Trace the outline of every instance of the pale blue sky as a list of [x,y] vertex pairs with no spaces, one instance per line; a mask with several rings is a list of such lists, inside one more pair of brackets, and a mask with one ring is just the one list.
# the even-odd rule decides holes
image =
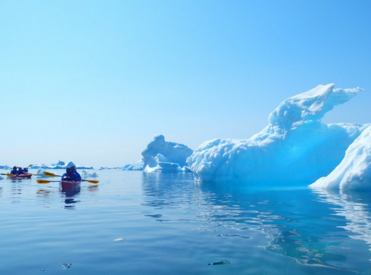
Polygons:
[[0,111],[2,126],[0,152],[0,164],[23,165],[34,163],[50,164],[59,160],[73,161],[77,164],[98,166],[120,166],[140,160],[142,151],[155,135],[163,134],[167,140],[185,144],[195,150],[202,142],[215,138],[249,138],[267,125],[268,115],[286,98],[313,88],[320,84],[335,83],[338,88],[362,87],[366,90],[346,104],[337,108],[325,118],[325,122],[371,123],[370,101],[371,31],[371,1],[343,0],[326,1],[322,0],[294,1],[261,0],[227,1],[186,0],[182,1],[55,1],[1,0],[0,6],[0,91],[2,104]]

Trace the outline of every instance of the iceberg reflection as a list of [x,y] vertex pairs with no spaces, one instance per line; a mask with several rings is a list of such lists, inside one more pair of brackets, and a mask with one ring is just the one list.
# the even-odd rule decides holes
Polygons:
[[315,189],[314,192],[318,195],[319,201],[330,204],[334,206],[333,210],[337,216],[345,217],[346,221],[346,225],[338,226],[352,233],[348,236],[353,239],[363,241],[369,246],[370,252],[371,250],[371,192],[347,191],[340,191],[320,189]]
[[241,245],[248,247],[243,257],[247,257],[252,253],[261,253],[262,248],[266,251],[295,259],[298,264],[310,266],[320,266],[328,268],[340,269],[346,272],[370,270],[371,221],[370,202],[369,194],[355,193],[343,193],[333,194],[323,190],[314,192],[308,188],[294,189],[258,189],[242,183],[197,183],[193,182],[189,175],[152,173],[143,176],[143,189],[146,199],[143,205],[152,208],[154,212],[144,212],[146,216],[161,215],[161,219],[174,222],[187,221],[193,226],[193,230],[201,231],[213,239],[213,245],[224,244],[223,240],[228,239],[228,244],[232,246],[225,248],[232,250],[239,249]]

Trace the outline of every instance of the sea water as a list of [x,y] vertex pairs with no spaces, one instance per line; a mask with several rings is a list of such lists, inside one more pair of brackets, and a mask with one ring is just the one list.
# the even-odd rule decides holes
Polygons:
[[[196,183],[191,173],[168,174],[164,173],[149,173],[114,170],[97,171],[99,185],[83,182],[79,188],[63,189],[57,181],[41,185],[36,182],[36,176],[28,180],[16,180],[4,179],[0,181],[0,274],[104,274],[108,275],[125,274],[331,274],[371,274],[371,195],[366,192],[342,192],[313,191],[305,187],[287,188],[264,188],[236,182],[220,183]],[[54,174],[62,174],[63,170],[53,170]]]

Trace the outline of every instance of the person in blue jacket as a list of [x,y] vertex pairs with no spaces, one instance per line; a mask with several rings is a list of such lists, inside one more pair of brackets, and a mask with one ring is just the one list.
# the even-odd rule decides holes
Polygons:
[[20,167],[18,169],[17,175],[21,175],[24,174],[24,170]]
[[11,172],[9,173],[13,175],[18,175],[17,167],[15,166],[14,166]]
[[66,172],[66,173],[62,175],[62,181],[81,181],[81,176],[76,172],[76,168],[73,166],[69,167],[67,167]]
[[67,167],[66,170],[66,174],[65,172],[62,176],[62,181],[74,181],[75,179],[74,173],[73,172],[71,168],[72,167]]
[[81,177],[79,173],[76,171],[76,167],[75,166],[71,166],[72,172],[73,172],[75,177],[75,181],[81,181]]

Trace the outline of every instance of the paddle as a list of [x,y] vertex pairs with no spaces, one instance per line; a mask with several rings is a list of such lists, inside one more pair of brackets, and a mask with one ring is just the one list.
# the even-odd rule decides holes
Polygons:
[[[56,181],[42,180],[38,180],[36,181],[40,184],[47,184],[51,182],[62,182],[60,181]],[[95,184],[97,184],[100,182],[97,180],[82,180],[80,181],[84,181]]]
[[16,175],[8,173],[6,174],[2,173],[1,175],[7,175],[8,177],[12,177]]
[[44,172],[44,175],[51,177],[63,177],[61,175],[57,175],[49,172]]
[[[44,172],[44,175],[51,177],[63,177],[61,175],[57,175],[53,173],[49,172]],[[100,181],[94,181],[98,183]],[[85,181],[87,180],[83,180],[81,181]]]

